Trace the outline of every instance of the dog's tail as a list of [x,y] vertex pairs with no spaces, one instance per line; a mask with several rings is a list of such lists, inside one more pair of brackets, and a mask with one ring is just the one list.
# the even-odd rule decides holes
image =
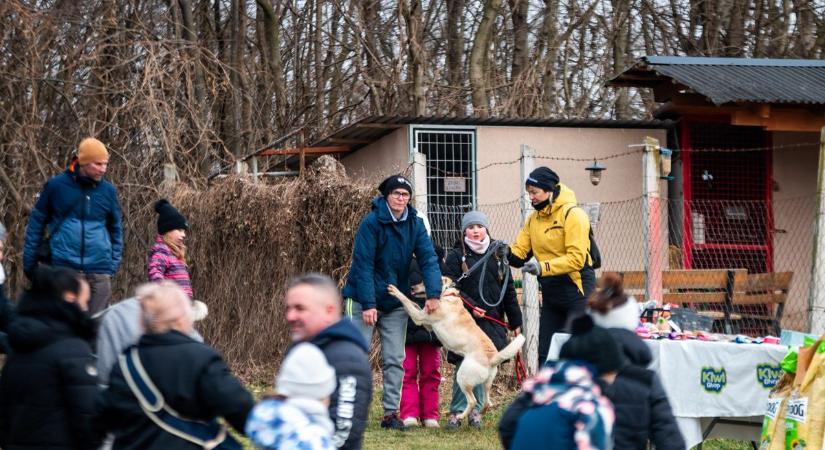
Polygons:
[[515,356],[524,344],[525,340],[524,336],[520,334],[514,338],[505,348],[500,351],[492,358],[491,363],[492,366],[497,366],[503,362],[515,357]]

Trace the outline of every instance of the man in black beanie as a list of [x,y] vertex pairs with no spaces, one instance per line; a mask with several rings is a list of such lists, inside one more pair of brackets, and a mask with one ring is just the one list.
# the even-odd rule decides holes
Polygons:
[[342,294],[345,300],[345,313],[359,329],[367,342],[371,342],[374,327],[378,329],[382,348],[382,361],[383,383],[382,404],[384,411],[381,428],[406,429],[398,415],[404,370],[406,328],[408,316],[398,300],[386,292],[388,285],[393,284],[402,292],[410,292],[409,269],[414,255],[419,265],[426,292],[425,310],[429,313],[437,309],[441,290],[441,274],[436,254],[423,221],[409,202],[414,188],[409,180],[401,175],[394,175],[385,179],[378,188],[382,196],[373,199],[371,212],[362,220],[356,235],[351,267]]
[[[522,267],[524,272],[536,275],[539,279],[543,299],[540,312],[539,337],[539,364],[545,362],[553,334],[564,329],[571,318],[579,315],[585,311],[585,300],[595,287],[595,274],[590,249],[590,225],[588,216],[583,209],[576,207],[578,202],[573,191],[558,180],[559,176],[548,167],[538,167],[530,173],[525,187],[535,211],[527,219],[515,242],[510,247],[511,255],[508,261],[515,267]],[[535,256],[535,260],[530,259],[530,255]]]

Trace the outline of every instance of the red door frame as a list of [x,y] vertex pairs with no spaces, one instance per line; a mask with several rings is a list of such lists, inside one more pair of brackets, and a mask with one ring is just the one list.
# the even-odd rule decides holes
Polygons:
[[[690,149],[692,149],[691,125],[698,123],[719,123],[730,124],[730,116],[726,115],[692,116],[682,116],[680,122],[679,148],[686,151],[680,151],[683,172],[682,181],[684,203],[683,208],[683,264],[685,269],[691,269],[693,265],[693,250],[698,246],[709,249],[714,248],[736,250],[765,250],[765,266],[767,272],[773,272],[773,249],[774,223],[772,203],[773,195],[773,151],[766,152],[766,173],[767,179],[764,199],[767,203],[766,214],[766,245],[742,244],[695,244],[693,240],[692,219],[692,212],[693,188],[691,174],[692,162]],[[769,149],[773,144],[772,133],[766,133],[764,145]]]

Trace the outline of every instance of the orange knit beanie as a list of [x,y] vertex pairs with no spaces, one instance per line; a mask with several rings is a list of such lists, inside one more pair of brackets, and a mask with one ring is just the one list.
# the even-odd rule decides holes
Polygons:
[[77,155],[79,165],[84,165],[95,162],[109,159],[109,154],[104,144],[100,141],[94,138],[89,137],[82,140],[78,146]]

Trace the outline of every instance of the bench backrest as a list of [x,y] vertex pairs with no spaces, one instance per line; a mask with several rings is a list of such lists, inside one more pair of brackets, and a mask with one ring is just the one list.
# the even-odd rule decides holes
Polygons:
[[732,301],[732,305],[778,304],[784,304],[787,299],[787,296],[793,276],[793,272],[775,272],[771,273],[747,274],[747,276],[736,279]]

